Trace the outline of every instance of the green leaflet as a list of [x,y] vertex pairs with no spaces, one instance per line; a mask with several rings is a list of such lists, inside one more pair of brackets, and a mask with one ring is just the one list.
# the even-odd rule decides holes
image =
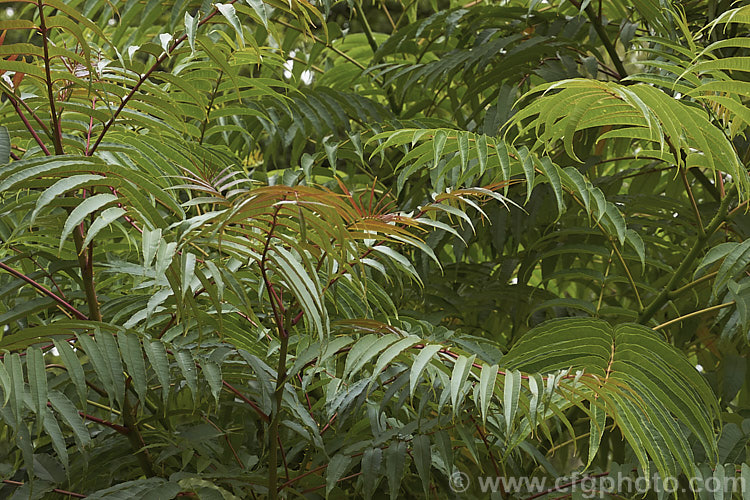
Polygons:
[[4,362],[0,362],[0,388],[2,388],[4,401],[2,406],[7,405],[11,395],[13,388],[11,382],[11,377],[6,367]]
[[[372,355],[377,355],[379,350],[371,349],[371,348],[379,343],[386,343],[383,347],[386,347],[388,342],[392,342],[395,336],[385,336],[382,341],[375,335],[367,335],[359,339],[351,349],[348,354],[344,371],[344,375],[352,373],[356,365],[362,366],[372,357],[367,355],[366,353],[374,351]],[[360,364],[359,361],[366,356],[365,362]]]
[[148,391],[147,386],[147,375],[143,352],[138,337],[132,334],[122,332],[117,335],[118,346],[125,364],[128,374],[132,378],[133,387],[140,400],[141,404],[143,404]]
[[381,448],[370,448],[364,451],[361,461],[361,466],[363,474],[364,492],[364,497],[367,499],[371,499],[380,480],[380,472],[383,454]]
[[187,385],[190,389],[193,400],[197,402],[198,396],[198,385],[196,363],[190,350],[175,350],[174,355],[175,359],[187,383]]
[[31,217],[33,222],[37,215],[56,198],[72,190],[80,188],[82,186],[86,186],[106,178],[102,176],[93,174],[80,174],[63,178],[56,182],[42,193],[38,199],[34,210]]
[[190,46],[193,53],[195,53],[195,40],[197,25],[199,21],[197,17],[193,17],[187,12],[185,12],[184,21],[186,32],[187,38]]
[[336,485],[336,484],[344,475],[349,468],[352,461],[351,457],[337,453],[331,460],[326,470],[326,497]]
[[589,440],[589,445],[588,458],[586,466],[589,467],[596,455],[600,445],[605,426],[606,418],[606,413],[604,409],[599,406],[597,401],[591,401],[589,409],[591,413]]
[[478,384],[479,397],[477,401],[477,404],[481,412],[483,422],[486,422],[488,409],[495,389],[495,383],[498,373],[498,365],[483,365],[481,371],[479,385]]
[[161,388],[162,401],[165,406],[169,397],[170,377],[169,361],[167,357],[166,349],[163,343],[159,341],[152,341],[144,340],[144,350],[152,368],[156,374]]
[[88,245],[96,236],[99,232],[113,222],[127,213],[126,210],[119,207],[111,207],[102,211],[102,212],[90,226],[82,245],[84,247]]
[[544,406],[544,382],[540,374],[535,374],[530,376],[528,381],[531,398],[529,404],[529,419],[532,430],[536,427],[538,418],[538,410],[540,406],[540,401],[542,402],[542,406]]
[[433,138],[433,153],[434,155],[433,164],[436,168],[442,156],[443,151],[447,138],[447,132],[444,130],[437,130]]
[[48,388],[48,382],[43,359],[43,355],[40,349],[33,347],[29,347],[26,352],[26,365],[32,402],[32,409],[37,415],[38,422],[41,422],[46,408]]
[[73,230],[77,226],[90,214],[99,210],[118,199],[114,194],[104,193],[106,194],[98,194],[85,199],[72,211],[65,222],[61,235],[59,247],[59,251],[62,251],[63,246],[67,237]]
[[[732,247],[730,251],[726,255],[719,269],[713,285],[712,294],[716,296],[719,290],[723,288],[729,281],[745,269],[750,262],[750,238],[742,243]],[[704,266],[709,257],[708,254],[700,266]]]
[[412,445],[414,461],[420,478],[421,478],[424,493],[426,497],[429,495],[429,490],[431,482],[431,477],[432,455],[429,436],[425,435],[417,435],[412,441]]
[[460,407],[460,401],[459,396],[465,392],[465,385],[471,371],[472,365],[476,357],[475,354],[468,358],[462,355],[455,361],[451,377],[451,384],[450,388],[451,392],[451,402],[453,409],[453,416],[455,417],[457,412]]
[[0,125],[0,165],[8,164],[10,160],[11,147],[11,143],[10,136],[6,127]]
[[443,345],[435,344],[423,347],[415,358],[410,370],[410,392],[413,397],[416,386],[420,379],[422,374],[434,357],[443,347]]
[[98,379],[106,392],[110,402],[110,406],[114,407],[114,403],[117,399],[116,394],[120,394],[124,393],[124,386],[120,389],[116,389],[112,375],[112,371],[105,355],[102,351],[101,346],[92,338],[85,334],[77,337],[79,344],[88,357],[91,364]]
[[8,370],[10,377],[11,386],[10,399],[10,406],[13,417],[13,424],[17,427],[21,425],[21,416],[23,408],[23,401],[25,394],[24,377],[23,368],[18,354],[14,353],[10,355]]
[[[110,374],[112,383],[110,387],[113,395],[122,408],[125,398],[125,380],[123,363],[117,343],[114,336],[109,332],[100,330],[94,333],[94,339],[102,355],[102,364]],[[79,342],[83,337],[81,335]]]
[[203,375],[207,381],[212,394],[217,404],[219,403],[219,395],[223,387],[221,367],[220,364],[210,361],[206,361],[201,366]]
[[8,169],[4,169],[0,174],[0,192],[6,191],[20,183],[29,179],[38,177],[43,174],[47,175],[61,171],[90,170],[99,170],[101,163],[95,159],[90,158],[68,157],[57,157],[53,160],[48,160],[36,158],[14,162]]
[[390,496],[391,500],[398,498],[402,479],[404,472],[407,447],[405,442],[401,441],[397,441],[390,446],[385,452],[384,460],[386,468],[386,476],[388,481]]
[[480,174],[483,174],[486,169],[488,156],[487,139],[486,135],[476,135],[476,141],[477,157],[479,162],[480,168]]
[[511,431],[512,427],[518,407],[518,403],[520,394],[521,380],[521,374],[517,371],[509,371],[505,373],[504,388],[503,409],[507,432]]
[[[352,349],[351,353],[352,359],[351,365],[349,365],[350,360],[347,357],[347,365],[345,369],[345,375],[351,377],[356,374],[369,362],[377,356],[386,348],[398,340],[400,336],[393,334],[387,334],[382,337],[372,336],[362,337]],[[363,343],[358,350],[361,341]],[[363,353],[362,349],[367,349]]]
[[264,2],[261,0],[247,0],[248,3],[261,20],[264,26],[268,29],[268,20],[269,16]]
[[43,415],[43,427],[46,434],[49,435],[53,448],[55,452],[65,468],[67,469],[69,464],[69,456],[64,436],[60,427],[53,413],[49,408],[45,407]]
[[85,378],[82,366],[80,361],[69,342],[54,339],[53,342],[58,354],[61,358],[71,380],[75,386],[78,394],[81,405],[85,405],[86,402],[88,389],[85,382]]
[[91,441],[90,435],[84,425],[82,420],[74,406],[65,395],[56,390],[50,390],[48,393],[49,400],[54,410],[59,414],[65,422],[73,431],[79,446],[88,446]]
[[421,339],[415,336],[409,336],[400,340],[389,347],[379,356],[371,378],[371,383],[375,380],[385,367],[389,365],[393,360],[407,349],[418,343]]
[[299,300],[305,312],[305,317],[310,317],[318,332],[321,339],[328,333],[330,327],[325,307],[321,300],[319,284],[314,282],[310,275],[300,262],[293,254],[279,246],[274,246],[274,262],[290,288]]
[[244,48],[245,42],[242,26],[237,16],[235,8],[232,4],[228,4],[216,3],[214,5],[219,12],[223,15],[234,29],[238,36],[240,41],[240,48]]

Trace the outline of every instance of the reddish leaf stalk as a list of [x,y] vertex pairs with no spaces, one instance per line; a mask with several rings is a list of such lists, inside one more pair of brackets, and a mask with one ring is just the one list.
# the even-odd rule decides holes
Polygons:
[[9,100],[20,118],[29,132],[46,155],[49,156],[52,155],[35,130],[21,110],[16,99],[12,96]]
[[[60,494],[69,496],[75,498],[86,498],[86,495],[74,492],[56,488],[53,488],[52,491]],[[17,481],[5,479],[1,481],[5,484],[21,487],[19,486],[24,486],[25,483]]]
[[56,154],[60,155],[64,154],[62,143],[62,131],[60,127],[60,121],[57,115],[51,72],[49,50],[48,31],[43,10],[44,4],[42,0],[39,0],[37,5],[40,17],[40,24],[39,28],[42,39],[45,71],[45,75],[52,126],[53,126],[52,136]]
[[[34,111],[25,101],[16,97],[13,93],[6,91],[5,93],[15,108],[19,105],[23,107],[26,112],[38,123],[45,134],[49,137],[51,137],[51,134],[48,128],[38,115]],[[26,152],[23,149],[22,152]]]
[[[321,489],[326,487],[326,485],[319,485],[314,487],[306,489],[301,492],[303,495],[307,493]],[[341,482],[358,476],[362,474],[361,470],[360,472],[355,473],[345,477],[338,479],[337,482]]]
[[238,390],[230,384],[224,380],[222,380],[222,384],[230,391],[233,393],[240,399],[244,402],[250,405],[262,419],[266,422],[270,422],[270,417],[262,411],[258,405],[254,402],[248,398]]
[[110,428],[121,434],[126,435],[130,432],[129,428],[99,418],[79,411],[79,415],[85,419],[105,426]]
[[78,310],[72,305],[62,298],[36,281],[0,262],[0,268],[19,278],[28,283],[44,294],[51,298],[70,312],[79,319],[84,320],[90,319],[84,314]]

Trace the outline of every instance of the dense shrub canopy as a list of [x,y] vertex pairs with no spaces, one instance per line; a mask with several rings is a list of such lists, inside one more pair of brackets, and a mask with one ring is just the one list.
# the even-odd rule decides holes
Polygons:
[[750,431],[750,389],[746,359],[750,328],[749,108],[750,7],[724,0],[492,1],[231,0],[226,3],[123,0],[31,0],[4,3],[0,16],[0,471],[2,498],[165,498],[423,498],[488,498],[485,478],[535,478],[538,486],[495,483],[493,498],[642,497],[644,491],[607,491],[574,475],[676,478],[703,498],[729,498],[733,492],[700,487],[709,479],[750,478],[746,452]]

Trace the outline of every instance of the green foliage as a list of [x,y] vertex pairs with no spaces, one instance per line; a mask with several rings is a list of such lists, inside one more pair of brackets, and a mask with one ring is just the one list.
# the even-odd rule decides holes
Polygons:
[[[488,497],[511,498],[643,497],[644,491],[604,491],[579,476],[648,478],[648,498],[666,497],[659,481],[678,480],[682,493],[707,498],[747,497],[749,488],[709,490],[699,485],[734,477],[748,481],[750,293],[749,143],[750,7],[721,1],[501,2],[326,2],[249,0],[243,3],[40,0],[35,3],[4,2],[0,14],[0,249],[0,496],[11,498],[262,498]],[[519,487],[479,479],[533,478]]]

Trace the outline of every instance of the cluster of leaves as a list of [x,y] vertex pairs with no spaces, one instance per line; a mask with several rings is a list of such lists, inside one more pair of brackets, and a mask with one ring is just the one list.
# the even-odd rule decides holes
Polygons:
[[[0,496],[17,498],[98,498],[417,497],[486,495],[476,480],[466,491],[455,479],[510,476],[549,480],[550,491],[496,491],[503,498],[557,498],[582,493],[562,478],[585,471],[601,476],[637,470],[646,477],[750,478],[746,455],[750,393],[745,356],[750,338],[750,265],[748,98],[750,8],[723,1],[404,2],[231,0],[226,3],[38,0],[6,3],[0,18],[0,376]],[[624,492],[583,491],[621,498]]]

